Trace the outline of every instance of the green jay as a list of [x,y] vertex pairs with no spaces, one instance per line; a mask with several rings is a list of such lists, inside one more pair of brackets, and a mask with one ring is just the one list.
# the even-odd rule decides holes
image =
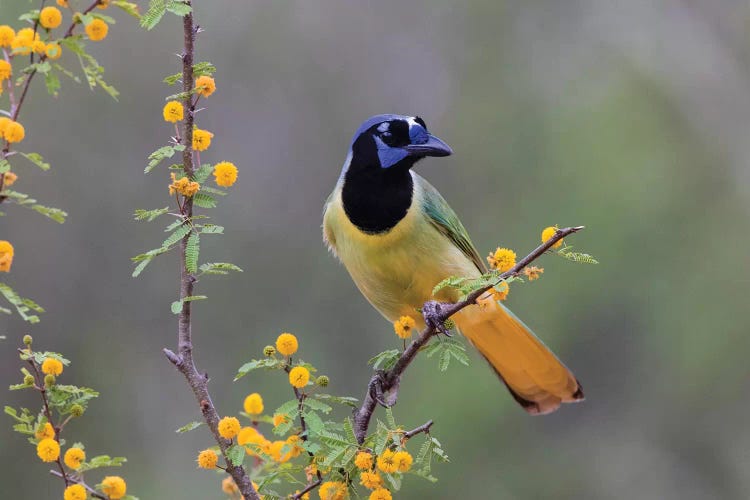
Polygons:
[[[451,147],[428,131],[422,118],[396,115],[377,115],[366,120],[355,133],[339,179],[325,206],[323,221],[324,240],[329,248],[344,265],[362,294],[387,320],[396,321],[402,316],[413,316],[421,329],[425,322],[417,311],[429,300],[455,302],[459,297],[455,290],[445,289],[433,297],[432,290],[437,283],[450,276],[477,277],[487,270],[458,217],[437,190],[411,168],[426,156],[440,157],[452,154]],[[509,310],[489,292],[453,317],[458,329],[485,357],[519,404],[530,414],[545,414],[556,410],[561,404],[579,401],[584,398],[581,386],[569,369]]]

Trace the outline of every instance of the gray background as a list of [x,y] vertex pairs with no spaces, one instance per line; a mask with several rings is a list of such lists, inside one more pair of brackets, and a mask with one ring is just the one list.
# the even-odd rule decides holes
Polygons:
[[[370,374],[367,358],[398,343],[389,325],[369,306],[320,241],[321,208],[337,177],[352,133],[368,115],[387,112],[417,114],[456,151],[451,158],[426,160],[418,168],[454,206],[483,255],[500,243],[524,254],[537,244],[541,227],[583,223],[589,228],[570,242],[601,259],[600,266],[582,266],[547,257],[542,280],[514,288],[508,303],[566,361],[586,387],[587,402],[539,419],[522,413],[480,358],[441,374],[435,360],[418,359],[404,381],[395,416],[407,426],[431,419],[453,463],[436,467],[437,486],[410,477],[398,498],[660,498],[705,499],[750,497],[748,409],[748,246],[750,85],[750,8],[740,0],[593,1],[332,1],[197,1],[197,20],[207,30],[198,41],[198,59],[216,63],[218,89],[197,122],[217,135],[205,161],[233,160],[240,168],[239,181],[213,215],[228,235],[203,240],[203,259],[233,261],[247,271],[234,277],[202,280],[197,290],[211,299],[194,307],[197,361],[212,377],[211,390],[222,413],[237,412],[246,393],[260,390],[270,410],[290,397],[284,381],[264,373],[231,383],[236,368],[285,330],[299,335],[303,356],[331,375],[331,392],[361,396]],[[168,310],[177,293],[175,254],[157,259],[140,279],[132,279],[129,257],[160,244],[163,224],[133,222],[133,209],[166,206],[166,172],[142,175],[146,155],[167,141],[171,128],[160,119],[163,97],[173,92],[159,81],[179,69],[180,21],[172,15],[154,32],[142,32],[134,21],[119,13],[106,41],[91,48],[107,69],[106,77],[123,93],[119,102],[65,80],[61,99],[50,98],[37,80],[21,117],[28,133],[23,148],[41,152],[55,167],[47,174],[21,164],[16,188],[71,213],[64,226],[12,205],[0,222],[0,236],[14,243],[17,255],[8,281],[48,308],[41,324],[32,327],[15,318],[0,317],[0,380],[4,386],[20,380],[15,348],[23,334],[32,333],[40,346],[63,352],[74,361],[63,380],[95,387],[103,393],[84,418],[70,424],[67,439],[85,441],[88,452],[126,455],[129,491],[143,498],[221,498],[218,475],[195,471],[195,452],[213,443],[205,430],[177,436],[173,429],[199,417],[187,386],[160,352],[175,343],[176,320]],[[0,483],[6,498],[61,498],[61,488],[7,419],[0,427]],[[15,20],[29,2],[0,0],[1,21]],[[3,403],[37,405],[30,392],[4,393]]]

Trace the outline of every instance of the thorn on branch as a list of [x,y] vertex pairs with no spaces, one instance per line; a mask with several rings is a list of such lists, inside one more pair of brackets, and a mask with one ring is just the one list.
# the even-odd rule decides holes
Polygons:
[[164,347],[163,351],[168,360],[177,368],[179,369],[182,365],[183,361],[182,357],[177,355],[172,351]]

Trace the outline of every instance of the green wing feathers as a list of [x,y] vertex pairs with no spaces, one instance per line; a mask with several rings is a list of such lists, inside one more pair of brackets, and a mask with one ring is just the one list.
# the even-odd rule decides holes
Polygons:
[[437,190],[423,178],[414,173],[415,180],[421,187],[423,191],[423,209],[428,218],[435,228],[451,240],[476,266],[478,270],[482,273],[486,272],[486,267],[470,239],[466,230],[453,210]]

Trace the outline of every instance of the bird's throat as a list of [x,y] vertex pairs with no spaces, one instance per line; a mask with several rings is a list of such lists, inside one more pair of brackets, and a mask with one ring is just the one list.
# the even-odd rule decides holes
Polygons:
[[414,184],[409,168],[395,168],[383,169],[366,168],[360,169],[355,167],[348,170],[345,176],[342,191],[342,199],[344,211],[351,222],[362,231],[369,234],[387,233],[405,217],[412,202]]

